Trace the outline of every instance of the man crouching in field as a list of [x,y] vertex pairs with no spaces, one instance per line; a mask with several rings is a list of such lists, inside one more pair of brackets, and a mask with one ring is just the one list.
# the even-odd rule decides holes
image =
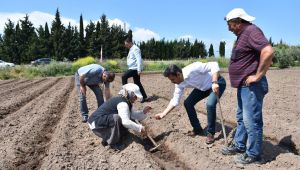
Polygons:
[[181,70],[178,66],[174,65],[170,65],[164,72],[164,76],[168,78],[171,82],[175,84],[175,89],[173,97],[170,102],[166,109],[161,113],[155,115],[155,119],[161,119],[164,117],[178,105],[181,97],[185,88],[194,88],[194,89],[184,102],[185,107],[191,124],[193,128],[193,131],[189,131],[187,135],[193,137],[196,135],[205,135],[197,117],[197,114],[194,105],[204,98],[208,97],[207,104],[207,111],[208,123],[206,144],[210,144],[214,142],[215,126],[216,118],[216,114],[217,94],[220,98],[226,87],[226,83],[223,77],[219,73],[219,66],[217,62],[210,62],[206,63],[196,62],[185,67]]

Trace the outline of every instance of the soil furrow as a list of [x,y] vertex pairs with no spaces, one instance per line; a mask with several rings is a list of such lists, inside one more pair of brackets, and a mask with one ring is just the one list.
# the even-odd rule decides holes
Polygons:
[[2,90],[0,92],[1,97],[2,95],[6,95],[13,92],[17,92],[22,93],[20,92],[28,87],[33,86],[34,86],[39,83],[46,80],[47,79],[39,79],[35,80],[28,80],[18,81],[17,83],[9,84],[7,88],[6,87],[4,92],[4,90]]
[[[39,162],[45,155],[45,149],[51,139],[52,134],[63,113],[61,112],[64,107],[66,103],[71,90],[74,85],[74,83],[71,78],[66,78],[60,80],[57,84],[45,92],[42,96],[38,97],[36,102],[32,102],[27,106],[18,111],[19,116],[16,115],[7,117],[10,124],[2,130],[6,131],[7,135],[13,134],[15,136],[14,140],[10,141],[13,147],[6,151],[12,153],[12,157],[10,167],[17,167],[20,169],[36,169],[39,164]],[[8,128],[11,126],[22,126],[22,129],[14,131]],[[24,124],[27,119],[32,120],[28,124]],[[29,115],[27,115],[28,111],[30,111]],[[14,118],[17,117],[17,120]]]
[[4,87],[2,86],[8,84],[9,84],[20,80],[16,79],[12,79],[14,80],[0,80],[0,88]]
[[[29,102],[35,98],[36,98],[41,95],[48,89],[50,88],[58,82],[62,78],[53,78],[49,79],[46,79],[49,81],[41,81],[35,84],[35,86],[27,87],[29,88],[22,90],[24,91],[18,91],[10,93],[6,95],[1,96],[1,100],[2,102],[0,106],[0,120],[4,118],[5,118],[5,116],[16,111]],[[35,87],[37,86],[41,87],[39,88]]]

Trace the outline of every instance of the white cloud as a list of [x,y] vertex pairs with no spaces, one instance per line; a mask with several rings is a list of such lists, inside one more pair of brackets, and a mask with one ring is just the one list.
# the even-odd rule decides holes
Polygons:
[[[41,25],[44,26],[47,21],[49,28],[51,28],[51,25],[54,19],[55,19],[55,15],[38,11],[34,11],[30,13],[28,13],[30,23],[31,22],[32,22],[34,27],[37,28]],[[137,42],[150,40],[152,38],[159,40],[160,38],[159,34],[156,33],[148,29],[144,28],[138,28],[138,27],[133,29],[133,40]],[[0,34],[3,34],[4,26],[5,28],[5,23],[7,23],[9,18],[15,25],[16,25],[18,21],[23,20],[26,15],[26,13],[0,13]],[[123,29],[125,25],[125,30],[127,31],[132,28],[130,28],[130,24],[117,18],[113,19],[107,19],[108,21],[110,26],[115,25],[120,25]],[[68,26],[70,22],[72,26],[77,26],[79,29],[79,23],[77,20],[60,16],[62,24],[66,27],[67,26]],[[85,28],[90,22],[85,20],[83,22]],[[100,20],[98,20],[96,21],[91,21],[95,23]]]
[[[55,18],[55,15],[50,14],[38,11],[34,11],[30,13],[28,13],[30,23],[31,21],[33,25],[36,29],[37,28],[41,25],[44,26],[47,21],[49,28],[50,28],[52,23]],[[0,13],[0,33],[4,33],[3,32],[5,25],[5,23],[7,23],[9,18],[15,25],[16,25],[19,20],[23,20],[26,15],[25,13]],[[60,18],[63,25],[66,26],[68,26],[70,22],[72,26],[79,26],[79,24],[76,20],[69,18],[68,18],[61,16]],[[87,25],[88,21],[84,21],[84,25]]]
[[133,32],[133,40],[137,42],[145,41],[149,40],[153,38],[156,40],[159,40],[160,38],[159,34],[152,31],[148,29],[142,28],[138,28],[138,27],[134,29]]
[[109,26],[117,25],[118,26],[122,26],[120,27],[124,29],[124,26],[126,31],[128,31],[130,28],[130,24],[127,22],[125,22],[117,18],[113,19],[107,19],[109,23]]

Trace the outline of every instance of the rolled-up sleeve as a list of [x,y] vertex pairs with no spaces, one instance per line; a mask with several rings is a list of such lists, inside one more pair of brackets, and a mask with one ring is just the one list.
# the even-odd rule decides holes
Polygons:
[[124,102],[122,102],[117,105],[117,107],[118,113],[122,121],[122,125],[126,128],[131,129],[138,132],[141,132],[142,128],[142,125],[140,125],[134,122],[130,119],[130,112],[128,104]]
[[208,62],[207,65],[210,70],[212,74],[219,72],[220,70],[219,66],[217,62]]
[[174,92],[173,97],[170,102],[170,104],[174,106],[178,106],[182,95],[183,95],[183,90],[185,89],[177,85],[175,85],[175,89]]

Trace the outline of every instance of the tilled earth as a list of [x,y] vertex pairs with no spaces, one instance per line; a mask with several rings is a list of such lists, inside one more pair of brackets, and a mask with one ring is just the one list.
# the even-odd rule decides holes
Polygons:
[[[182,103],[192,89],[186,90],[180,105],[163,119],[158,121],[153,118],[156,113],[162,112],[168,104],[173,94],[174,85],[160,74],[151,74],[143,75],[141,81],[151,101],[143,104],[138,102],[134,105],[138,110],[147,105],[153,108],[146,120],[141,122],[147,126],[151,134],[157,142],[163,144],[157,152],[152,153],[148,150],[153,147],[150,140],[133,133],[126,135],[123,139],[123,143],[118,150],[102,146],[101,140],[92,133],[87,125],[81,122],[79,110],[79,103],[73,77],[44,78],[29,80],[12,80],[0,81],[0,169],[129,169],[242,169],[300,169],[299,153],[300,149],[300,91],[300,69],[288,69],[284,70],[272,70],[268,71],[269,91],[265,98],[264,107],[264,131],[263,156],[265,163],[260,165],[255,164],[242,167],[234,163],[234,156],[223,156],[220,151],[224,144],[220,123],[217,123],[216,143],[209,146],[205,144],[205,137],[199,136],[194,138],[188,137],[184,133],[191,129],[188,118]],[[235,126],[236,96],[236,90],[230,87],[228,73],[222,73],[227,82],[227,88],[221,100],[222,111],[225,118],[227,135],[231,136]],[[205,129],[207,120],[205,105],[206,99],[196,105],[201,124]],[[92,91],[88,90],[87,95],[90,114],[97,108],[96,100]],[[118,75],[112,86],[112,94],[116,95],[121,86],[121,79]],[[218,108],[217,114],[221,113]],[[233,139],[229,137],[229,141]]]

